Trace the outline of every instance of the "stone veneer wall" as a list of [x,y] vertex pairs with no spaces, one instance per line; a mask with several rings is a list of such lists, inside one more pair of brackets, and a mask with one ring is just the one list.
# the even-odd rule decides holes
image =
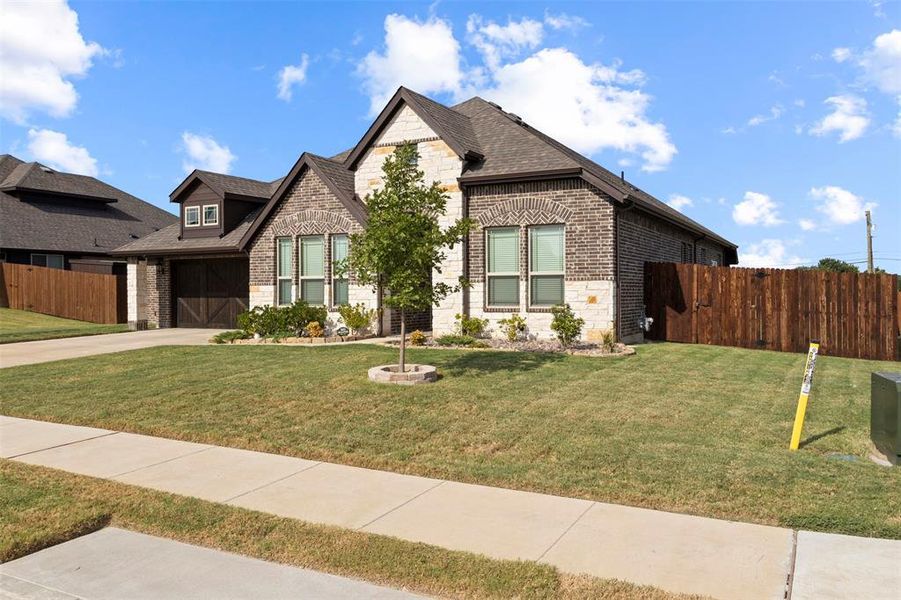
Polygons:
[[[298,295],[298,283],[299,245],[296,238],[303,235],[325,235],[325,293],[329,303],[329,327],[333,328],[343,324],[335,307],[331,305],[331,236],[335,234],[350,234],[360,230],[361,226],[347,209],[313,171],[307,170],[295,183],[261,229],[249,248],[250,264],[250,306],[274,305],[276,301],[276,238],[287,236],[295,238],[292,266],[294,297]],[[362,303],[369,308],[377,308],[378,297],[373,289],[355,284],[351,277],[348,294],[350,304]]]
[[[541,338],[553,337],[550,328],[551,316],[547,308],[528,308],[528,225],[565,224],[565,277],[564,298],[576,314],[586,320],[583,336],[590,340],[596,340],[615,325],[615,306],[613,217],[614,210],[609,198],[579,178],[467,187],[468,215],[479,224],[467,241],[469,258],[466,274],[473,286],[467,290],[468,315],[488,319],[492,335],[503,335],[497,321],[517,312],[527,319],[528,335]],[[485,227],[520,225],[520,306],[516,308],[488,308],[485,287]]]
[[149,324],[162,328],[168,328],[174,325],[172,314],[171,279],[171,260],[152,259],[147,261],[145,269],[146,277],[146,294],[147,320]]
[[638,322],[644,314],[644,262],[683,262],[683,243],[688,244],[689,262],[701,261],[695,250],[705,249],[707,256],[706,263],[716,260],[719,265],[723,265],[724,247],[709,240],[698,241],[698,236],[646,213],[630,208],[617,210],[618,277],[621,321],[619,327],[620,337],[628,343],[640,341],[644,338]]
[[[382,163],[394,150],[396,146],[404,142],[415,143],[420,156],[418,166],[424,173],[424,180],[428,183],[439,181],[449,196],[446,213],[438,219],[441,226],[446,227],[463,216],[463,196],[456,179],[462,174],[462,161],[448,145],[408,106],[402,106],[358,163],[355,175],[355,191],[362,198],[382,185]],[[453,327],[455,314],[463,311],[463,291],[449,297],[438,307],[433,308],[431,314],[433,331],[450,331]],[[440,273],[433,272],[433,282],[442,281],[455,286],[463,274],[463,246],[459,245],[450,251]],[[407,320],[411,328],[424,328],[426,323],[424,314]],[[389,314],[386,320],[387,326],[398,321]]]

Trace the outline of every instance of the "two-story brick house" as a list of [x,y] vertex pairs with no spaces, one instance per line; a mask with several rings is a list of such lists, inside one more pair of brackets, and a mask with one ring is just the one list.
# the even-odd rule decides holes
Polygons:
[[[117,250],[130,258],[130,320],[151,320],[162,326],[232,326],[236,311],[256,305],[289,303],[298,298],[329,307],[333,326],[339,323],[336,306],[348,302],[380,307],[380,292],[337,277],[332,265],[347,254],[348,235],[366,226],[366,195],[381,185],[381,163],[400,143],[415,143],[426,182],[439,181],[449,196],[444,223],[466,216],[478,224],[463,245],[457,245],[434,277],[453,282],[464,276],[472,285],[451,296],[412,326],[443,333],[453,330],[456,313],[487,318],[496,332],[496,321],[514,312],[526,317],[530,335],[550,336],[550,306],[566,302],[586,321],[585,334],[590,339],[613,327],[626,342],[641,338],[639,322],[643,312],[643,266],[646,261],[699,262],[724,265],[737,263],[737,246],[493,104],[477,97],[450,108],[401,87],[355,147],[329,159],[305,152],[285,177],[270,183],[195,171],[170,197],[181,206],[182,222]],[[398,326],[388,310],[378,327],[387,334]]]

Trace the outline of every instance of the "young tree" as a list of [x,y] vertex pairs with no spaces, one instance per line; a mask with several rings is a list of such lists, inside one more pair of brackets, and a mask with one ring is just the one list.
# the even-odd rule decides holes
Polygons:
[[446,229],[439,227],[438,217],[444,214],[448,198],[437,181],[425,186],[424,173],[416,168],[419,156],[414,145],[406,144],[396,148],[392,156],[387,157],[382,168],[384,175],[384,187],[366,196],[368,219],[364,232],[351,235],[346,270],[352,272],[359,283],[385,290],[384,304],[399,311],[401,324],[399,369],[405,371],[406,312],[424,310],[439,303],[450,294],[460,290],[467,283],[461,278],[457,285],[432,281],[432,270],[439,272],[447,251],[460,242],[473,226],[471,219],[459,219]]

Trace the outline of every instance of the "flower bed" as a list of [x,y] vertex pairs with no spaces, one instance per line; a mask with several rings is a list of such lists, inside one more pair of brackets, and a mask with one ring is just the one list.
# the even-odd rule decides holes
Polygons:
[[[474,349],[531,352],[554,352],[580,356],[610,356],[629,356],[635,354],[635,349],[622,343],[615,343],[612,352],[600,344],[589,342],[575,342],[565,351],[557,340],[541,340],[535,339],[511,341],[497,338],[475,338],[473,343],[467,344],[439,344],[434,337],[429,337],[424,344],[411,347],[422,348],[453,349]],[[400,342],[392,340],[384,343],[391,346],[398,346]]]

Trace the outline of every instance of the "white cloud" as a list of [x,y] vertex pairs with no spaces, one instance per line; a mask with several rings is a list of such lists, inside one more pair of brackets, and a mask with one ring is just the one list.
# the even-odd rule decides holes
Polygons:
[[35,160],[60,171],[97,177],[99,171],[97,162],[84,147],[71,144],[64,133],[45,129],[28,129],[28,150]]
[[818,203],[816,210],[825,215],[831,223],[841,225],[849,224],[863,220],[865,211],[876,207],[874,203],[865,203],[862,198],[849,191],[837,186],[825,186],[817,188],[812,188],[808,194]]
[[848,60],[853,55],[850,49],[846,47],[838,47],[832,50],[831,56],[836,63],[842,63]]
[[751,127],[755,127],[767,122],[775,120],[781,117],[785,110],[780,105],[776,105],[770,108],[769,115],[757,115],[748,120],[747,126]]
[[492,21],[484,22],[480,15],[471,15],[466,23],[467,39],[482,55],[488,69],[494,71],[500,65],[501,59],[515,57],[524,49],[532,49],[539,45],[543,39],[544,31],[542,23],[525,17],[519,21],[510,21],[505,25],[499,25]]
[[806,104],[805,100],[803,99],[797,99],[793,101],[793,105],[798,108],[804,108]]
[[681,212],[683,208],[690,207],[694,205],[693,200],[683,195],[677,194],[672,194],[669,198],[668,205],[673,208]]
[[652,97],[636,88],[645,82],[645,74],[639,69],[623,70],[621,61],[615,60],[610,65],[583,62],[575,53],[563,48],[544,48],[517,62],[513,55],[538,48],[543,38],[543,23],[528,19],[500,25],[475,16],[469,18],[467,39],[479,49],[484,62],[464,72],[460,47],[448,21],[433,16],[424,22],[393,14],[385,18],[385,51],[371,51],[357,68],[370,99],[370,112],[376,115],[400,84],[425,94],[450,93],[459,101],[476,94],[502,105],[508,110],[518,114],[532,125],[582,153],[591,154],[607,149],[639,155],[643,160],[642,170],[652,172],[666,168],[677,151],[664,124],[652,121],[647,114]]
[[787,244],[780,239],[764,239],[757,243],[749,244],[739,250],[739,267],[768,267],[773,268],[786,267],[790,268],[809,263],[809,259],[791,254]]
[[209,136],[204,136],[185,131],[182,135],[182,151],[187,155],[182,163],[183,168],[187,174],[196,169],[205,170],[220,173],[229,173],[233,162],[237,159],[227,146],[220,145],[216,140]]
[[809,219],[805,219],[801,218],[798,222],[799,227],[804,231],[811,231],[816,229],[816,224],[813,220]]
[[858,62],[864,73],[864,78],[883,92],[888,94],[897,95],[901,94],[901,30],[896,30],[880,35],[875,39],[871,48],[862,53]]
[[278,76],[277,97],[283,101],[290,102],[293,96],[293,87],[304,83],[306,79],[306,74],[309,63],[309,59],[308,55],[304,53],[301,57],[301,62],[297,65],[285,65],[279,72]]
[[840,132],[839,138],[840,144],[861,137],[870,124],[870,119],[867,113],[867,102],[863,98],[850,94],[828,97],[823,103],[832,106],[833,111],[809,129],[809,133],[818,136],[825,136],[832,132]]
[[754,225],[773,226],[778,225],[784,222],[779,216],[778,211],[778,206],[768,195],[751,191],[747,191],[744,196],[744,200],[734,205],[732,215],[735,222],[741,225]]
[[381,110],[399,86],[403,85],[424,94],[448,92],[458,93],[463,77],[460,65],[460,46],[454,35],[449,22],[434,16],[423,22],[396,14],[390,14],[385,19],[385,49],[383,53],[371,50],[358,67],[358,74],[363,77],[365,89],[370,98],[370,114],[375,115]]
[[638,154],[643,158],[642,170],[650,172],[663,170],[670,163],[677,151],[664,124],[650,120],[646,115],[652,97],[642,91],[626,87],[644,79],[639,70],[621,71],[617,62],[611,66],[585,63],[578,56],[563,48],[541,50],[520,62],[505,64],[492,73],[490,84],[472,91],[523,117],[527,122],[580,152],[590,154],[606,149]]
[[85,41],[79,30],[77,13],[64,2],[11,2],[3,1],[0,23],[0,113],[4,117],[23,124],[31,111],[42,111],[55,117],[64,117],[70,115],[77,103],[78,95],[70,78],[85,75],[91,67],[93,59],[105,51],[98,43]]
[[546,11],[544,19],[544,23],[554,30],[570,30],[575,31],[585,27],[589,27],[590,23],[582,17],[572,16],[565,13],[561,13],[554,15]]

